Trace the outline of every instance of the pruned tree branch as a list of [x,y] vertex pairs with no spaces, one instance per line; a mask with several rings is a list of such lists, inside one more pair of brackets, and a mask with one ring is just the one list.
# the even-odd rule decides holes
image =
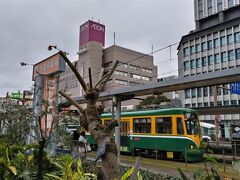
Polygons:
[[118,120],[115,119],[111,121],[108,125],[109,130],[111,131],[112,130],[119,125]]
[[98,80],[100,81],[104,75],[104,68],[101,68],[101,69]]
[[91,90],[93,86],[92,82],[92,79],[91,68],[88,68],[89,78],[89,86]]
[[71,98],[69,98],[71,97],[67,95],[67,94],[60,90],[59,93],[63,96],[71,103],[82,113],[84,113],[84,109],[75,101]]
[[41,127],[41,117],[38,117],[38,121],[40,133],[41,138],[43,139],[43,133]]
[[63,58],[68,65],[76,76],[82,87],[85,93],[86,93],[87,89],[87,86],[85,82],[81,76],[78,72],[77,70],[67,57],[64,52],[60,51],[59,52],[59,53]]
[[110,70],[107,74],[106,76],[102,77],[102,80],[101,78],[95,86],[95,88],[98,88],[99,90],[103,90],[102,89],[110,78],[113,73],[115,70],[119,62],[117,59],[116,62],[115,60]]

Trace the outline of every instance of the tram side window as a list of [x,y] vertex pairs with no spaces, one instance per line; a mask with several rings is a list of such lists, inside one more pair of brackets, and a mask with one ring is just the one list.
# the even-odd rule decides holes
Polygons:
[[134,118],[133,121],[134,125],[133,132],[136,133],[151,133],[151,119],[149,118]]
[[182,122],[182,118],[178,117],[177,120],[177,134],[184,134],[184,131]]
[[172,132],[172,118],[170,117],[163,117],[159,118],[156,118],[156,133],[169,134],[173,133]]

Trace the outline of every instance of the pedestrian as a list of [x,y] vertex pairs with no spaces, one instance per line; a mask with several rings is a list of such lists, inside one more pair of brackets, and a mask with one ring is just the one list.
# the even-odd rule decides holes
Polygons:
[[78,134],[80,133],[76,130],[75,129],[72,135],[72,139],[74,144],[76,144],[76,143],[79,139],[80,134]]
[[74,156],[77,156],[78,152],[78,145],[79,135],[80,137],[79,131],[75,130],[74,129],[72,136],[73,147],[72,148],[72,152]]
[[91,151],[90,145],[88,143],[85,136],[85,131],[82,131],[80,134],[79,139],[80,140],[78,140],[80,145],[79,150],[80,153],[87,152]]

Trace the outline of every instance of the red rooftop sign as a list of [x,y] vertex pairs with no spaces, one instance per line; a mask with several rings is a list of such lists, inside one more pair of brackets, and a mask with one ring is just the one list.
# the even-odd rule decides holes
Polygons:
[[84,24],[80,26],[80,46],[81,46],[91,41],[99,42],[100,43],[104,46],[105,42],[105,26],[99,23],[90,20],[84,23]]

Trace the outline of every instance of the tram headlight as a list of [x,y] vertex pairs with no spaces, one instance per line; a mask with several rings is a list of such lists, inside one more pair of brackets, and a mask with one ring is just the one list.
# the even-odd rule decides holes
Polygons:
[[189,147],[192,149],[195,147],[192,145]]

